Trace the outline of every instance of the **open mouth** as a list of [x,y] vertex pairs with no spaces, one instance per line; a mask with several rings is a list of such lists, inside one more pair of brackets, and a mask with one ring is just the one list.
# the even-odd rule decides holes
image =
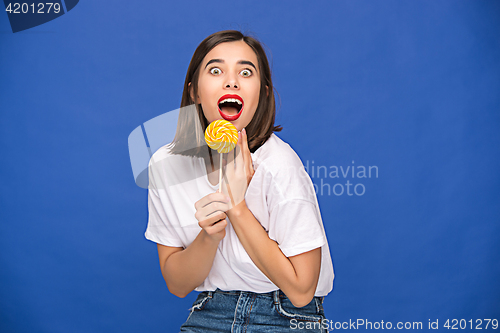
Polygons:
[[241,97],[237,95],[232,95],[226,94],[219,99],[218,104],[218,108],[219,112],[223,119],[229,121],[233,121],[239,118],[242,112],[244,103]]

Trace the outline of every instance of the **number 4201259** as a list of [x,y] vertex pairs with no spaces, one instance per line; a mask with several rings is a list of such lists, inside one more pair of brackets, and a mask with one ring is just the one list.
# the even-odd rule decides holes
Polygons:
[[61,5],[58,3],[39,3],[35,4],[35,3],[30,4],[24,3],[9,3],[5,10],[11,14],[24,14],[31,13],[36,14],[55,13],[59,13],[61,9]]

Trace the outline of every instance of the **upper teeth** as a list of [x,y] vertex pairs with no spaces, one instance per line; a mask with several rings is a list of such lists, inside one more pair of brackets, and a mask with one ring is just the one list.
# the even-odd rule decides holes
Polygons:
[[243,103],[240,100],[232,98],[227,98],[223,100],[219,103],[231,102],[235,102],[239,104],[240,105]]

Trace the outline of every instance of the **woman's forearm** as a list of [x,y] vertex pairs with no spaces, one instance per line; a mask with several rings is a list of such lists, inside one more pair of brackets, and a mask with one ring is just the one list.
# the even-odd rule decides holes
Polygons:
[[234,229],[243,246],[254,263],[269,279],[285,293],[295,306],[304,306],[313,298],[317,284],[317,280],[311,279],[310,274],[303,274],[295,268],[290,259],[285,256],[275,241],[269,238],[267,233],[262,226],[253,215],[244,202],[242,202],[236,207],[226,213],[229,218]]
[[202,229],[193,242],[185,249],[174,253],[169,256],[165,262],[161,270],[169,291],[173,294],[179,297],[184,297],[200,285],[201,285],[210,272],[217,249],[219,241],[216,241],[207,236],[205,231]]

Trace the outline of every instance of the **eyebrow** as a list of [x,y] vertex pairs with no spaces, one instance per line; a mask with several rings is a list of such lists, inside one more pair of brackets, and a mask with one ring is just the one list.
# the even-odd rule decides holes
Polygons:
[[[252,62],[244,60],[241,60],[237,62],[237,64],[248,65],[252,66],[255,70],[257,70],[255,65]],[[212,63],[224,63],[226,62],[222,59],[210,59],[212,60],[208,61],[205,67],[205,68]]]

